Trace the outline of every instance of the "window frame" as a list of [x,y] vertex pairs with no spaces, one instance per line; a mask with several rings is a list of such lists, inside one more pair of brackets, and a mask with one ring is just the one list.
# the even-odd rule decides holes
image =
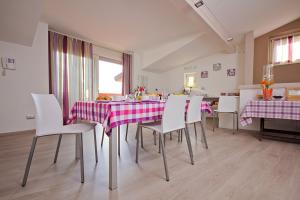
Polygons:
[[291,31],[282,33],[274,36],[269,37],[268,42],[268,64],[272,64],[274,66],[281,66],[285,65],[298,64],[300,63],[300,59],[297,60],[293,62],[294,61],[283,63],[273,63],[273,51],[275,51],[271,48],[273,47],[272,45],[273,41],[280,39],[288,38],[288,37],[292,36],[292,37],[296,36],[300,36],[300,29],[298,29]]
[[191,88],[187,86],[188,78],[190,77],[194,77],[194,83],[195,87],[194,88],[198,87],[197,86],[197,80],[198,82],[197,77],[197,72],[184,72],[184,87],[185,89],[189,89]]

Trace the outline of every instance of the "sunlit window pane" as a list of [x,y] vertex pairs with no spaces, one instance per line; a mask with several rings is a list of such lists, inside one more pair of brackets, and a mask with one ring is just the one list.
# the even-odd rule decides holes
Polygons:
[[122,65],[120,64],[99,60],[99,93],[119,94],[123,93],[122,92],[122,80],[120,79],[122,72]]
[[296,35],[294,36],[286,36],[282,38],[272,40],[270,43],[270,47],[272,50],[272,63],[277,64],[283,64],[287,63],[300,62],[300,35]]
[[293,62],[300,61],[300,36],[296,36],[294,37],[293,50],[293,57],[292,55],[293,59],[292,57]]

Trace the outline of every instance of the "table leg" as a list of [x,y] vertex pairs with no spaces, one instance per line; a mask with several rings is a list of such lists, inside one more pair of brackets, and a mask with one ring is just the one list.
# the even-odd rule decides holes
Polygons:
[[201,120],[205,130],[206,130],[206,116],[207,116],[206,112],[202,111],[204,112],[201,112],[202,118],[201,116]]
[[76,142],[75,147],[75,158],[76,160],[80,159],[80,134],[76,134],[76,138],[75,141],[76,139],[75,144]]
[[262,139],[262,134],[264,130],[264,118],[261,118],[260,121],[260,130],[258,138],[260,142]]
[[111,190],[115,190],[117,187],[117,159],[118,155],[117,150],[117,128],[113,128],[112,131],[112,132],[109,138],[109,189]]

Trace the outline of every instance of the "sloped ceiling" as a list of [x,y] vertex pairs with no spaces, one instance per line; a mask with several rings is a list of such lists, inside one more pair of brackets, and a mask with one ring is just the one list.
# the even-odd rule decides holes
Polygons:
[[43,0],[0,0],[0,41],[10,42],[28,46],[32,46],[32,45],[37,27],[41,14],[42,10],[42,6]]
[[205,57],[219,52],[228,48],[222,39],[215,34],[206,33],[199,36],[193,40],[171,53],[151,64],[143,68],[145,71],[158,72],[164,72],[191,62],[197,59]]
[[[187,63],[197,58],[205,57],[217,52],[228,50],[228,44],[205,18],[198,13],[193,6],[193,0],[83,0],[2,0],[0,5],[0,40],[27,45],[31,45],[33,40],[37,24],[40,19],[49,24],[50,29],[90,41],[97,45],[123,51],[132,51],[140,53],[143,57],[141,65],[143,69],[155,72],[165,71]],[[241,0],[204,0],[204,5],[215,19],[213,21],[229,35],[235,38],[242,38],[243,34],[249,31],[254,31],[255,37],[300,17],[300,0],[253,0],[249,1]]]
[[185,1],[181,0],[84,0],[46,0],[44,9],[43,18],[49,25],[49,27],[63,33],[67,33],[93,42],[98,45],[120,50],[142,51],[153,48],[161,44],[171,42],[193,34],[198,34],[206,31],[209,27],[191,8]]
[[225,0],[203,0],[205,5],[211,12],[216,18],[216,19],[223,27],[228,32],[234,36],[238,35],[243,34],[250,31],[254,31],[254,36],[256,37],[275,29],[292,21],[300,17],[300,0]]

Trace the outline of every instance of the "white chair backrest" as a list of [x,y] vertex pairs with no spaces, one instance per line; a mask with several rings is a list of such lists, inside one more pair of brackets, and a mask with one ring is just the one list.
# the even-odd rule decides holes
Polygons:
[[62,111],[58,102],[56,98],[53,94],[32,94],[32,96],[36,109],[36,135],[40,136],[52,134],[57,134],[56,130],[60,130],[63,126],[63,122]]
[[171,97],[170,95],[165,105],[164,111],[162,119],[162,127],[163,133],[165,133],[176,130],[185,128],[185,108],[186,104],[187,96],[178,96],[172,95]]
[[115,101],[121,101],[125,100],[125,96],[117,95],[113,96],[112,95],[112,100]]
[[187,114],[186,123],[192,123],[201,121],[201,105],[203,98],[203,96],[191,96],[190,98],[190,102],[188,107]]
[[218,106],[218,112],[234,112],[238,111],[238,97],[236,96],[220,96]]

